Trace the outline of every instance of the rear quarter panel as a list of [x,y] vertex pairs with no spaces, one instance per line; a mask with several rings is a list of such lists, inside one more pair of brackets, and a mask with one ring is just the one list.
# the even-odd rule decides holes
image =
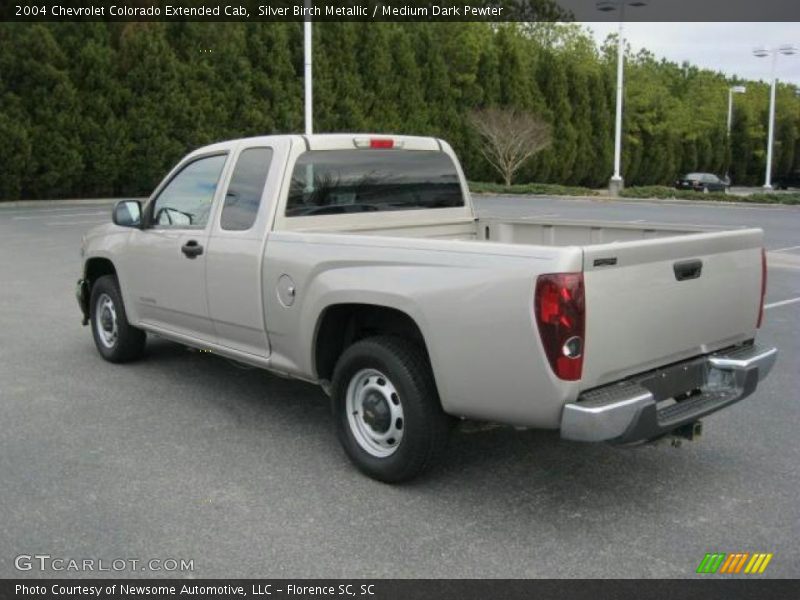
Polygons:
[[[582,255],[580,248],[544,248],[468,242],[280,231],[271,233],[267,243],[263,279],[266,316],[274,369],[316,380],[313,356],[318,318],[328,306],[344,303],[374,304],[399,309],[414,319],[424,336],[444,410],[459,416],[547,428],[558,427],[563,403],[577,394],[577,384],[556,380],[545,358],[534,323],[532,310],[534,282],[538,273],[580,270]],[[285,274],[291,277],[297,289],[295,303],[287,307],[280,302],[277,292],[278,279]]]

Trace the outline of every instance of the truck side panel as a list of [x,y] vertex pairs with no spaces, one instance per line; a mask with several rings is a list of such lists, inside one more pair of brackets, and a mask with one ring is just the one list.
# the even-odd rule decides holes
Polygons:
[[[267,245],[264,279],[268,333],[273,347],[273,368],[300,376],[316,378],[314,359],[315,337],[319,317],[328,306],[345,303],[372,304],[394,308],[413,318],[424,337],[444,409],[454,415],[547,428],[557,428],[563,404],[577,395],[577,384],[556,380],[545,359],[532,316],[533,288],[537,273],[579,270],[582,256],[580,249],[528,249],[527,254],[518,249],[498,244],[490,248],[479,242],[459,242],[358,236],[272,232]],[[290,276],[296,290],[293,304],[286,306],[278,292],[281,279]]]

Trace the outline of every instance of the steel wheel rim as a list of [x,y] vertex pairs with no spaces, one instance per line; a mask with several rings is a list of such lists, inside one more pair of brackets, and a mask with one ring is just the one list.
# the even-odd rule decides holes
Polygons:
[[374,457],[383,458],[390,456],[396,452],[402,442],[405,426],[402,402],[394,385],[385,375],[374,369],[362,369],[353,375],[348,386],[346,397],[346,406],[348,422],[351,433],[360,447]]
[[108,294],[102,293],[98,298],[96,305],[95,316],[95,329],[102,344],[107,348],[112,349],[116,344],[118,337],[118,325],[117,316],[113,300]]

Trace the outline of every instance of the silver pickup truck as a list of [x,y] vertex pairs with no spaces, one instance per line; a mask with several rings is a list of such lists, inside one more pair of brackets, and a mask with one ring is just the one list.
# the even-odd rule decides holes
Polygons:
[[78,302],[101,356],[116,364],[141,357],[148,332],[286,376],[317,383],[330,395],[338,435],[348,456],[365,474],[388,483],[410,479],[430,465],[442,450],[455,418],[559,430],[564,439],[624,444],[697,433],[700,418],[749,396],[772,368],[777,350],[753,343],[763,315],[766,269],[761,229],[708,230],[700,228],[617,223],[475,218],[463,172],[451,148],[441,140],[423,137],[337,134],[256,137],[211,145],[190,153],[170,172],[146,202],[121,201],[113,209],[112,222],[89,231],[81,242],[82,274],[77,287]]

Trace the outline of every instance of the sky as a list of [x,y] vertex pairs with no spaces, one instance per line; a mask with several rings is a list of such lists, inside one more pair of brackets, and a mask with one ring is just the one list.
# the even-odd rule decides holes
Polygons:
[[[771,58],[757,58],[751,53],[756,46],[773,47],[792,43],[799,52],[792,56],[778,55],[776,71],[779,80],[800,86],[800,23],[736,22],[729,23],[669,22],[626,22],[625,27],[625,38],[634,50],[647,48],[657,56],[679,63],[687,61],[695,65],[748,79],[769,81],[771,68]],[[582,23],[592,31],[598,43],[602,43],[609,33],[616,33],[619,23],[607,22]]]

